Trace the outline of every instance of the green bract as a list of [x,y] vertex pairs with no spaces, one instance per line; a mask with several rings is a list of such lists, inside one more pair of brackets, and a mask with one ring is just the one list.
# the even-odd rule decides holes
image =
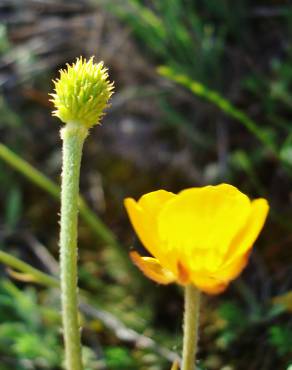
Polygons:
[[59,118],[65,123],[72,122],[80,124],[89,128],[96,124],[98,124],[105,108],[107,107],[108,101],[112,94],[114,86],[108,79],[108,75],[107,70],[102,62],[95,64],[92,57],[87,61],[80,56],[72,65],[67,64],[67,69],[60,70],[60,78],[54,81],[55,87],[55,93],[51,94],[53,103],[56,109],[52,114]]

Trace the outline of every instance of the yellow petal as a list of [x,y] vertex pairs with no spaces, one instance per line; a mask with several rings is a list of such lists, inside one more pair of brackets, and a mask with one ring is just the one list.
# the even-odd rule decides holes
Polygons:
[[235,258],[229,262],[225,262],[225,263],[215,274],[214,272],[214,277],[221,279],[224,281],[229,281],[233,280],[238,277],[246,266],[249,258],[250,253],[249,249],[245,254],[239,256],[239,257]]
[[222,263],[222,258],[235,235],[242,229],[245,224],[250,212],[250,199],[234,187],[223,183],[222,185],[188,189],[183,191],[165,204],[158,217],[158,233],[160,238],[165,244],[165,248],[171,253],[176,255],[177,260],[182,261],[188,270],[201,270],[207,268],[212,271]]
[[268,214],[269,208],[268,202],[264,198],[260,198],[251,202],[251,210],[248,218],[244,227],[240,231],[234,238],[229,248],[226,256],[229,260],[233,260],[240,256],[245,254],[253,245],[259,234],[262,229]]
[[155,258],[149,257],[142,257],[135,253],[131,254],[133,261],[148,277],[157,282],[165,284],[175,281],[180,284],[184,285],[192,283],[204,292],[211,294],[217,294],[225,290],[229,283],[238,276],[246,265],[253,244],[264,224],[269,208],[266,200],[260,199],[251,202],[248,197],[231,185],[221,184],[222,185],[187,189],[177,195],[162,190],[144,195],[137,203],[131,198],[125,200],[125,205],[134,228],[143,244]]
[[164,204],[170,199],[175,196],[173,193],[161,190],[160,190],[143,195],[138,202],[131,198],[125,199],[125,206],[132,224],[140,240],[146,249],[155,257],[159,258],[165,256],[165,252],[159,241],[157,234],[157,218],[160,211]]
[[130,255],[132,260],[139,269],[149,278],[160,284],[168,284],[173,282],[177,279],[176,278],[171,272],[161,266],[161,265],[157,259],[150,257],[142,257],[136,252],[131,252]]
[[174,274],[177,278],[177,283],[181,284],[182,285],[187,285],[191,283],[191,272],[188,268],[186,263],[178,260],[174,269]]
[[247,263],[251,249],[265,222],[269,210],[269,206],[266,200],[262,198],[260,198],[251,202],[251,212],[244,227],[240,231],[233,239],[225,257],[224,262],[218,271],[214,276],[224,280],[232,280],[239,276],[242,271],[245,267]]
[[161,209],[167,201],[176,196],[174,193],[163,190],[158,190],[146,194],[141,197],[138,202],[138,203],[141,207],[150,217],[157,218],[157,216]]
[[210,277],[207,276],[206,272],[198,272],[197,274],[192,276],[192,283],[200,290],[208,294],[217,294],[221,293],[225,290],[228,285],[228,282],[219,280],[219,279],[214,278]]

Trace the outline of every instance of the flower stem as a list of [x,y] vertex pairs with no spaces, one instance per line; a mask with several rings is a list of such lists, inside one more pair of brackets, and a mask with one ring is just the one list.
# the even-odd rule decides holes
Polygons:
[[200,300],[200,292],[195,286],[190,284],[185,287],[185,301],[184,324],[184,330],[183,349],[182,366],[182,370],[196,370],[196,357],[198,337],[199,318]]
[[65,348],[65,365],[67,370],[82,370],[80,331],[78,320],[78,310],[77,287],[78,276],[77,275],[77,259],[78,255],[77,246],[78,207],[80,167],[83,143],[87,135],[88,130],[80,125],[72,123],[67,123],[61,131],[61,137],[63,141],[63,162],[62,175],[61,198],[61,214],[60,251],[61,289],[62,314]]

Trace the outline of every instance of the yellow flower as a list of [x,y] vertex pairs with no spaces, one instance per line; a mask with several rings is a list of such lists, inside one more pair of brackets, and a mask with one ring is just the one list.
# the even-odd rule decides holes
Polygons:
[[77,58],[76,62],[71,65],[67,64],[67,70],[60,70],[60,78],[54,81],[55,87],[55,93],[51,95],[53,99],[51,99],[56,109],[52,114],[59,118],[65,123],[70,122],[83,125],[88,129],[99,122],[105,108],[107,107],[108,101],[113,93],[114,86],[108,79],[108,75],[107,70],[102,62],[95,64],[92,57],[87,61],[81,58]]
[[132,260],[143,272],[147,277],[161,284],[176,282],[183,285],[193,284],[200,290],[210,294],[216,294],[222,292],[232,280],[238,276],[246,265],[252,247],[264,224],[269,208],[267,201],[261,198],[252,201],[235,187],[227,184],[186,189],[177,194],[161,190],[156,191],[143,195],[138,202],[131,198],[125,199],[125,205],[132,224],[140,240],[153,257],[142,257],[136,252],[131,253]]

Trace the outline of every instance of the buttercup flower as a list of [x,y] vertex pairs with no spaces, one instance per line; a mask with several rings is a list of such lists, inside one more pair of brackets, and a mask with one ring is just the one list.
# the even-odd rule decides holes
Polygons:
[[143,195],[138,202],[131,198],[125,199],[125,206],[132,224],[140,240],[153,257],[142,257],[136,252],[131,253],[132,259],[147,277],[161,284],[168,284],[174,282],[184,285],[193,284],[200,290],[210,294],[216,294],[222,292],[232,280],[238,276],[246,265],[251,249],[265,222],[269,208],[267,201],[261,198],[252,201],[235,187],[227,184],[186,189],[177,194],[163,190],[159,190]]
[[51,94],[53,103],[56,109],[53,114],[65,123],[71,122],[83,125],[88,128],[92,127],[93,125],[98,124],[105,108],[107,107],[108,101],[113,93],[114,85],[109,80],[107,70],[104,66],[103,62],[95,63],[93,57],[87,60],[80,57],[71,65],[67,64],[67,69],[60,70],[60,78],[54,81],[55,87],[55,93]]

